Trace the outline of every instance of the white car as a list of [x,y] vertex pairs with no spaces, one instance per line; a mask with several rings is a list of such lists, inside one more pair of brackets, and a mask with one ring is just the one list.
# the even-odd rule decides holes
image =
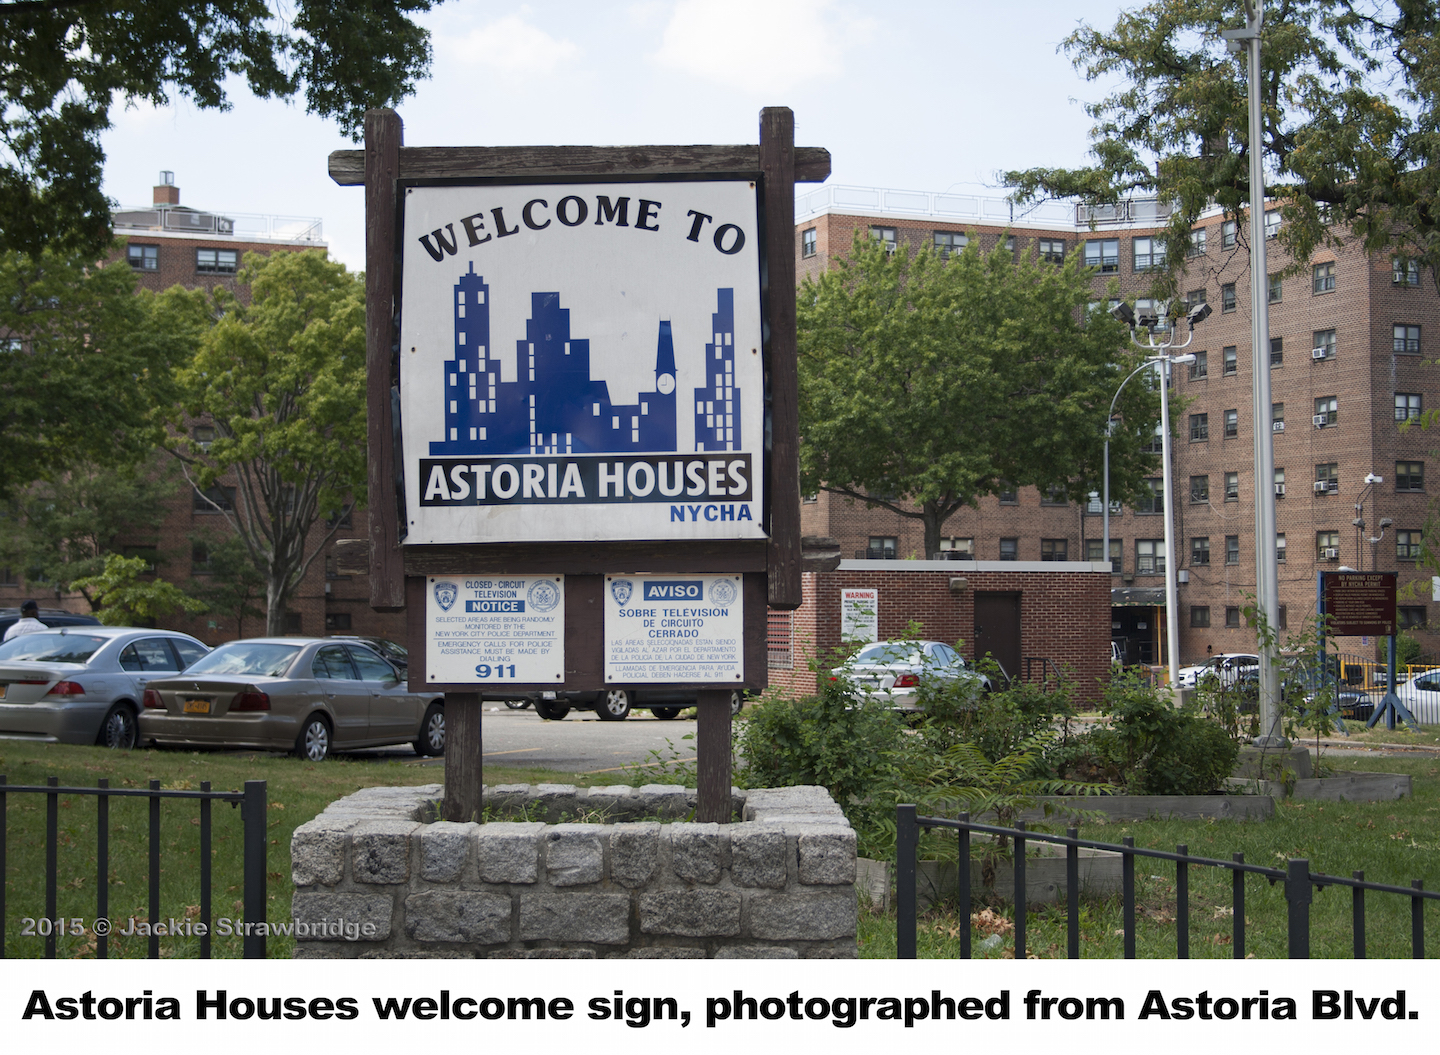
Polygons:
[[1234,686],[1248,670],[1258,668],[1259,660],[1258,655],[1248,654],[1221,654],[1208,658],[1205,662],[1181,668],[1177,673],[1177,684],[1180,689],[1193,689],[1206,677],[1215,676],[1223,687]]
[[178,632],[143,628],[100,626],[72,626],[29,634],[0,645],[0,736],[128,749],[137,744],[137,715],[149,680],[173,675],[207,654],[210,648],[192,637]]
[[1395,692],[1398,698],[1421,725],[1440,724],[1440,668],[1416,672],[1403,684],[1397,685]]
[[919,695],[922,682],[965,681],[973,684],[976,695],[991,688],[989,678],[969,667],[965,658],[949,645],[939,641],[884,641],[869,644],[844,664],[832,670],[832,677],[851,681],[861,694],[900,710],[920,710]]

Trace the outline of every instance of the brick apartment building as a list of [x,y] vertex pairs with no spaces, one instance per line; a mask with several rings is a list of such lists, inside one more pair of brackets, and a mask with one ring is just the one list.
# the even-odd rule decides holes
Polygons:
[[[246,253],[291,252],[326,248],[318,219],[214,212],[183,206],[171,172],[161,172],[150,208],[123,208],[112,214],[116,239],[124,244],[112,263],[126,260],[143,288],[158,291],[178,285],[194,288],[225,287],[238,292],[236,275]],[[126,538],[125,553],[150,558],[160,576],[191,593],[211,575],[205,538],[219,538],[230,532],[222,515],[179,479],[180,489],[168,503],[165,519],[157,530]],[[292,599],[287,614],[287,633],[355,633],[402,638],[403,616],[375,614],[370,608],[365,578],[340,574],[332,547],[315,564]],[[236,627],[234,617],[212,612],[194,618],[178,613],[161,621],[165,627],[185,631],[210,644],[264,633],[264,616]],[[88,608],[79,595],[54,600],[52,587],[24,583],[22,575],[8,569],[0,582],[0,606],[18,605],[21,599],[34,595],[44,604],[57,604],[78,611]],[[364,511],[360,511],[343,523],[336,539],[365,536]],[[214,432],[209,422],[200,419],[190,424],[198,440]],[[322,522],[314,528],[311,544],[316,544],[326,528]],[[233,492],[234,480],[222,480],[219,486]]]
[[[1172,417],[1176,434],[1172,444],[1181,657],[1254,649],[1254,636],[1243,624],[1242,609],[1255,590],[1254,501],[1257,486],[1275,488],[1282,625],[1294,629],[1315,612],[1316,572],[1342,568],[1399,572],[1401,625],[1415,631],[1427,653],[1435,648],[1430,572],[1417,564],[1436,469],[1431,434],[1412,425],[1440,399],[1440,303],[1433,277],[1401,257],[1366,254],[1359,246],[1320,249],[1297,275],[1280,275],[1291,260],[1269,243],[1269,348],[1252,351],[1248,230],[1213,209],[1196,224],[1180,288],[1189,301],[1206,300],[1214,312],[1195,331],[1196,363],[1174,368],[1174,383],[1185,406]],[[1052,203],[1022,213],[1000,199],[826,185],[797,197],[796,250],[799,276],[817,276],[850,247],[856,232],[914,250],[925,244],[947,253],[977,238],[984,252],[1006,238],[1016,251],[1058,261],[1076,252],[1096,268],[1097,296],[1115,279],[1124,298],[1145,298],[1162,248],[1157,238],[1167,213],[1155,200],[1134,200],[1106,210]],[[957,512],[944,526],[946,557],[986,561],[1105,560],[1099,495],[1086,504],[1056,503],[1029,487]],[[1139,508],[1111,508],[1112,633],[1133,663],[1163,658],[1164,559],[1159,473],[1153,502]],[[802,504],[802,531],[837,538],[844,558],[924,558],[920,522],[821,491]],[[1275,479],[1253,479],[1252,371],[1257,363],[1271,371],[1273,408],[1259,427],[1273,430]],[[1348,652],[1370,652],[1375,643],[1351,639],[1340,643]],[[1272,233],[1281,220],[1278,211],[1266,215]]]

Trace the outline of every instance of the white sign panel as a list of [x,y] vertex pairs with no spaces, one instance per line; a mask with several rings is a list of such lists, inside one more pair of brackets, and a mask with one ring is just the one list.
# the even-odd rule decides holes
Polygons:
[[564,576],[532,576],[457,575],[426,577],[426,676],[428,682],[466,684],[496,688],[525,683],[563,683],[564,677]]
[[405,194],[400,375],[409,544],[488,541],[577,541],[763,538],[763,386],[756,189],[749,181],[409,188]]
[[841,589],[841,641],[856,643],[868,643],[878,640],[878,589]]
[[604,600],[605,682],[615,684],[710,683],[743,682],[743,604],[741,575],[607,575]]

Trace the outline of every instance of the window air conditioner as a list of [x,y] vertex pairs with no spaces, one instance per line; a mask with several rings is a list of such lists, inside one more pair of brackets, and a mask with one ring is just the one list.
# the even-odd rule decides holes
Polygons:
[[1325,347],[1316,347],[1311,349],[1312,359],[1321,360],[1328,358],[1329,350]]
[[1272,432],[1283,432],[1285,429],[1285,425],[1284,421],[1272,421]]
[[1286,485],[1283,483],[1276,483],[1274,486],[1275,495],[1278,497],[1284,497]]
[[1328,482],[1324,480],[1317,480],[1314,484],[1314,489],[1315,493],[1327,493],[1329,488]]
[[1312,422],[1315,428],[1324,428],[1328,423],[1328,414],[1317,414],[1312,417]]
[[1338,547],[1327,547],[1322,550],[1322,558],[1328,561],[1333,561],[1338,559]]

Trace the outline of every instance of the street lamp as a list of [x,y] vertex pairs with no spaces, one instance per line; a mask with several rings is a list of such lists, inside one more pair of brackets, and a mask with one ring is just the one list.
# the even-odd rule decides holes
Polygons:
[[[1193,338],[1194,326],[1208,317],[1212,310],[1207,303],[1197,304],[1186,312],[1187,334],[1184,344],[1175,345],[1173,326],[1167,330],[1166,340],[1157,344],[1153,338],[1159,320],[1158,316],[1142,315],[1137,317],[1129,305],[1122,302],[1110,311],[1112,315],[1130,328],[1132,343],[1151,353],[1142,364],[1122,381],[1113,398],[1107,420],[1104,453],[1104,482],[1103,512],[1104,560],[1110,560],[1109,503],[1109,443],[1115,405],[1124,386],[1130,379],[1151,366],[1156,367],[1160,380],[1161,403],[1162,462],[1166,600],[1167,662],[1169,681],[1172,687],[1178,682],[1178,583],[1173,528],[1173,482],[1168,397],[1169,370],[1172,365],[1195,362],[1194,353],[1172,354],[1189,346]],[[1137,335],[1138,328],[1146,329],[1145,343],[1141,343]]]

